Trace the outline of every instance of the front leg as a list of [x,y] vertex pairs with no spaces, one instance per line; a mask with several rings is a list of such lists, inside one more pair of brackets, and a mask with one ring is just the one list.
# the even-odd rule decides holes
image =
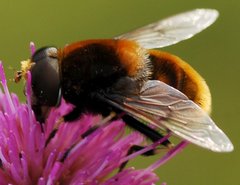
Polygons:
[[82,113],[81,109],[78,107],[74,107],[70,112],[63,116],[59,118],[55,124],[53,129],[51,133],[49,135],[45,143],[45,148],[49,143],[55,136],[58,130],[60,124],[62,124],[64,122],[70,122],[75,120],[79,118],[80,118],[80,117]]
[[[64,123],[65,122],[71,122],[81,118],[82,114],[88,112],[96,114],[100,114],[104,116],[105,118],[96,125],[95,125],[88,130],[84,133],[82,134],[82,138],[84,138],[92,133],[98,128],[105,123],[112,120],[116,117],[116,113],[112,111],[110,111],[112,110],[106,107],[108,106],[105,106],[105,109],[100,109],[99,107],[99,110],[97,109],[88,108],[87,111],[81,107],[79,106],[75,106],[70,112],[59,118],[57,122],[56,122],[53,130],[49,135],[46,141],[45,146],[46,147],[51,140],[52,139],[54,138],[58,130],[60,124]],[[100,110],[102,111],[99,111]],[[108,116],[105,116],[106,115]]]

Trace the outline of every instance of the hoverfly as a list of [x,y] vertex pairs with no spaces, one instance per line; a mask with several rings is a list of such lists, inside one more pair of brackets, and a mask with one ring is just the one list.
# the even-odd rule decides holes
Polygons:
[[75,106],[72,112],[64,116],[65,121],[70,121],[78,118],[84,113],[89,112],[99,114],[105,116],[113,111],[118,114],[124,113],[121,118],[131,127],[139,131],[152,140],[155,141],[161,137],[158,133],[158,129],[170,132],[183,139],[202,147],[218,152],[228,152],[233,150],[233,145],[226,135],[218,128],[209,116],[211,108],[211,96],[207,85],[203,78],[189,65],[179,58],[171,54],[153,49],[154,48],[160,48],[177,43],[180,41],[187,39],[200,32],[212,24],[218,18],[218,11],[211,9],[198,9],[182,13],[148,25],[125,34],[116,37],[112,39],[100,39],[80,41],[75,43],[69,44],[64,47],[59,49],[54,47],[44,47],[37,50],[29,60],[23,62],[22,69],[16,77],[16,81],[26,75],[26,71],[30,70],[32,77],[32,106],[36,116],[39,121],[44,121],[50,107],[58,106],[62,96],[68,102]]

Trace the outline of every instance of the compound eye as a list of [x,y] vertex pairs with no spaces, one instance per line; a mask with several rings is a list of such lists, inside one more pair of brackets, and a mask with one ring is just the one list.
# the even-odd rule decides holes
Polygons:
[[33,55],[31,59],[32,62],[36,63],[40,62],[45,61],[51,62],[51,58],[57,58],[58,52],[57,48],[53,47],[43,47],[39,49],[33,54]]
[[32,89],[38,105],[55,106],[56,106],[59,101],[60,95],[59,96],[60,90],[60,83],[59,70],[57,54],[58,50],[56,48],[52,47],[46,47],[40,49],[36,51],[32,57],[31,61],[34,63],[33,67],[31,68],[32,80]]

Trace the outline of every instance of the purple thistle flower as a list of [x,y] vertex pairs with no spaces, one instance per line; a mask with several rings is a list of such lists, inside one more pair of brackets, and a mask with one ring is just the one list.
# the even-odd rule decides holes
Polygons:
[[[145,139],[142,135],[136,132],[126,134],[125,129],[125,124],[120,120],[110,122],[106,119],[99,116],[85,115],[79,120],[69,123],[61,123],[55,136],[46,144],[49,136],[55,128],[55,125],[61,117],[71,110],[73,107],[62,100],[60,107],[52,109],[45,123],[41,125],[36,120],[30,104],[31,94],[31,76],[28,72],[28,79],[26,88],[27,104],[20,103],[17,96],[9,93],[2,63],[0,63],[0,75],[3,91],[0,90],[0,184],[36,185],[51,185],[56,184],[77,185],[84,184],[95,185],[99,184],[108,185],[120,185],[124,184],[149,185],[155,184],[159,179],[153,171],[172,157],[188,143],[184,141],[170,151],[162,158],[147,168],[137,170],[131,167],[115,173],[121,164],[147,151],[153,149],[172,135],[170,133],[160,141],[148,146],[144,149],[127,156],[128,151],[132,145],[141,145]],[[101,126],[83,139],[81,135],[95,126],[101,122]],[[31,43],[31,53],[35,51],[34,43]]]

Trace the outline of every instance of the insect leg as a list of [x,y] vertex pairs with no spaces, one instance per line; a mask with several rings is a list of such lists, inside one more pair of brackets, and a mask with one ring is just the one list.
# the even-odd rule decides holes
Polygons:
[[74,107],[74,109],[65,115],[63,117],[64,121],[67,122],[73,121],[79,118],[82,113],[82,110],[78,107]]
[[[162,134],[152,128],[141,122],[130,116],[125,114],[122,118],[127,125],[132,128],[138,131],[144,135],[152,141],[154,142],[158,141],[164,137]],[[167,147],[171,144],[171,142],[167,140],[161,144]]]
[[[63,116],[59,118],[59,119],[55,125],[55,127],[53,131],[52,131],[47,139],[46,143],[45,144],[45,148],[51,140],[56,134],[58,130],[59,125],[64,122],[69,122],[74,121],[81,118],[81,116],[83,113],[84,112],[82,107],[78,106],[75,106],[70,112]],[[116,115],[116,113],[114,112],[109,112],[107,116],[100,122],[95,126],[94,126],[88,130],[84,133],[82,135],[83,138],[89,135],[94,132],[97,128],[108,121],[112,120]]]
[[64,122],[69,121],[73,121],[77,119],[79,117],[80,117],[81,112],[76,106],[72,111],[62,117],[59,118],[55,125],[53,130],[52,131],[49,135],[45,143],[45,148],[49,143],[55,136],[58,130],[59,125],[63,123]]
[[[155,130],[141,122],[130,116],[125,114],[122,118],[128,126],[138,131],[144,135],[152,141],[153,143],[158,141],[163,138],[164,138],[164,136]],[[141,150],[145,148],[147,146],[132,145],[128,151],[127,156],[132,154],[133,153]],[[146,156],[150,156],[156,154],[156,149],[152,149],[148,151],[140,155]],[[172,146],[171,142],[167,139],[160,143],[166,147],[168,147]],[[123,170],[126,165],[127,165],[128,161],[122,163],[119,168],[119,172]]]
[[[144,146],[135,145],[131,146],[127,153],[127,157],[128,156],[132,154],[145,148],[145,146]],[[144,156],[151,156],[155,154],[156,154],[156,150],[150,150],[142,154]],[[124,169],[128,162],[128,160],[124,162],[120,165],[119,169],[119,173],[120,172]]]

